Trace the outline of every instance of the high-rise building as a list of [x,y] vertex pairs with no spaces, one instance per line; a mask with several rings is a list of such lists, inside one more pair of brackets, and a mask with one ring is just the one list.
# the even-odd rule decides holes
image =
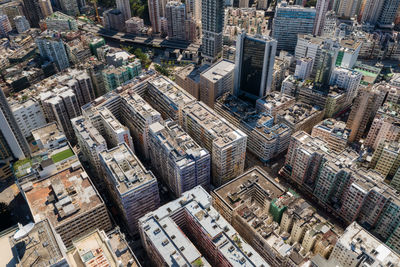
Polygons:
[[202,0],[202,16],[201,20],[202,26],[202,55],[206,61],[212,63],[222,56],[222,51],[223,41],[222,39],[224,23],[224,0]]
[[90,102],[95,99],[93,84],[89,75],[86,71],[82,70],[81,71],[75,70],[73,70],[68,73],[72,76],[71,79],[66,82],[66,85],[73,90],[77,98],[78,103],[80,107]]
[[384,0],[382,8],[379,17],[377,21],[379,27],[388,28],[392,28],[393,26],[394,21],[396,17],[397,11],[398,10],[400,5],[400,1],[398,0]]
[[68,15],[72,16],[76,17],[75,16],[79,15],[79,11],[78,4],[77,0],[61,0],[59,1],[62,12]]
[[387,91],[386,87],[379,85],[374,86],[362,87],[358,90],[358,93],[352,106],[350,114],[347,122],[346,127],[351,130],[350,134],[349,141],[350,142],[358,141],[363,135],[367,125],[374,117],[379,107],[383,104]]
[[314,24],[313,35],[316,35],[321,36],[323,32],[324,28],[325,20],[327,11],[328,11],[331,0],[318,0],[316,4],[316,13],[315,20]]
[[395,175],[395,174],[398,169],[400,165],[400,147],[398,142],[394,141],[381,141],[374,152],[371,160],[370,167],[374,169],[379,172],[382,176],[386,178],[386,177]]
[[175,82],[189,93],[198,100],[200,100],[200,75],[203,71],[207,70],[210,66],[211,65],[205,64],[203,65],[199,67],[200,66],[196,66],[193,64],[188,64],[186,67],[182,68],[178,71],[175,74]]
[[0,14],[0,36],[4,37],[8,35],[8,33],[12,31],[12,28],[9,20],[7,16],[8,15]]
[[355,16],[359,14],[359,11],[361,7],[361,0],[344,0],[340,1],[337,1],[338,5],[336,7],[335,11],[338,16],[338,17],[346,19],[354,18]]
[[186,40],[185,26],[186,12],[185,8],[185,4],[182,3],[177,1],[170,1],[166,4],[165,11],[165,16],[167,19],[168,27],[167,25],[168,38],[174,40]]
[[335,67],[335,63],[337,54],[335,52],[337,51],[332,50],[328,48],[329,49],[322,49],[321,52],[316,60],[316,73],[314,82],[316,90],[326,95],[329,93],[329,85],[331,73],[334,67]]
[[22,33],[25,32],[30,29],[30,25],[28,21],[25,17],[26,16],[17,16],[13,18],[15,25],[18,32],[18,33]]
[[225,93],[228,92],[232,93],[234,84],[234,72],[235,64],[229,61],[225,60],[221,60],[213,65],[209,68],[200,74],[200,100],[212,108],[214,107],[214,103],[216,99]]
[[333,10],[329,10],[326,14],[325,17],[325,21],[322,33],[322,36],[327,37],[332,37],[335,35],[338,23],[337,15],[336,14]]
[[297,79],[303,80],[307,80],[311,75],[311,73],[313,65],[313,59],[309,57],[303,57],[305,58],[301,58],[297,59],[295,71],[294,76]]
[[316,13],[316,10],[313,8],[307,8],[300,6],[295,6],[289,5],[285,2],[281,2],[277,7],[273,21],[272,30],[272,36],[277,42],[277,49],[279,50],[294,51],[297,41],[297,34],[310,34],[313,32]]
[[282,98],[276,97],[276,102],[274,102],[274,95],[270,94],[265,99],[264,105],[272,108],[267,111],[268,107],[261,112],[257,112],[253,106],[248,102],[242,100],[228,93],[227,93],[217,99],[214,107],[215,111],[230,123],[245,133],[248,137],[247,144],[247,148],[263,162],[267,162],[278,155],[284,152],[288,147],[292,131],[286,124],[282,123],[274,124],[274,118],[270,111],[274,109],[274,104],[278,104]]
[[182,129],[177,123],[169,119],[163,123],[157,122],[150,125],[149,141],[151,165],[155,173],[159,175],[175,196],[179,197],[185,192],[194,188],[195,186],[200,185],[206,189],[210,189],[210,176],[211,164],[209,152],[202,148],[186,133]]
[[110,29],[118,31],[124,31],[125,27],[125,25],[124,14],[118,9],[110,9],[103,12],[103,25],[106,29]]
[[130,1],[128,0],[116,0],[116,3],[117,9],[121,11],[123,15],[124,19],[124,21],[129,20],[131,17],[131,12]]
[[317,264],[312,263],[312,266],[320,267],[332,265],[348,266],[351,267],[368,265],[372,261],[377,264],[383,266],[395,266],[400,260],[399,255],[389,247],[375,237],[368,231],[356,222],[354,222],[347,227],[342,235],[338,239],[336,244],[333,249],[328,261],[322,260],[321,262],[319,259]]
[[138,220],[147,213],[158,208],[160,200],[157,181],[152,172],[147,170],[128,146],[126,143],[121,143],[109,150],[101,152],[99,156],[109,191],[112,196],[112,200],[121,213],[124,220],[130,231],[134,234],[138,232]]
[[15,27],[14,18],[17,16],[24,16],[24,8],[22,2],[23,1],[11,1],[7,2],[4,2],[0,4],[0,9],[1,13],[7,15],[8,18],[13,29],[15,29]]
[[234,127],[219,116],[210,108],[201,102],[195,102],[185,106],[181,111],[181,117],[180,119],[182,128],[201,146],[211,152],[212,160],[212,183],[217,186],[221,185],[242,173],[244,169],[244,164],[246,152],[247,136],[240,130]]
[[261,266],[269,266],[265,260],[246,242],[243,239],[235,229],[216,211],[212,205],[212,198],[200,185],[186,192],[179,198],[140,218],[139,223],[140,234],[143,246],[149,256],[152,265],[157,266],[234,266],[238,265]]
[[40,102],[34,99],[29,99],[22,103],[12,103],[10,106],[17,123],[23,134],[25,138],[29,137],[31,135],[31,131],[46,124],[46,120],[44,114],[40,105]]
[[266,36],[257,36],[253,37],[247,36],[245,32],[238,35],[236,45],[235,68],[235,86],[234,84],[235,95],[244,97],[256,101],[257,99],[262,97],[271,91],[272,76],[273,72],[277,43],[275,40]]
[[36,38],[35,41],[38,47],[41,57],[49,60],[55,63],[59,72],[69,67],[69,62],[65,47],[61,37],[54,34],[43,34]]
[[45,179],[39,179],[31,181],[19,180],[17,183],[21,191],[29,206],[34,222],[38,222],[43,220],[48,219],[54,227],[56,232],[61,236],[62,240],[67,247],[71,246],[74,239],[87,232],[96,229],[108,231],[111,230],[111,222],[105,204],[93,185],[87,173],[80,166],[74,169],[71,167],[60,172]]
[[112,66],[102,71],[104,85],[107,92],[115,89],[119,86],[128,81],[141,74],[141,65],[139,60],[135,60],[135,61],[129,63],[116,68],[116,67]]
[[196,23],[197,23],[201,22],[202,10],[202,1],[200,0],[185,0],[186,12],[187,17],[190,17],[194,19]]
[[330,149],[336,152],[341,152],[346,148],[348,139],[350,133],[349,129],[346,129],[346,124],[341,121],[337,121],[332,118],[328,118],[330,119],[326,119],[313,127],[311,134],[312,137],[318,137],[324,140],[327,144]]
[[159,0],[148,0],[148,4],[149,16],[152,28],[153,33],[157,34],[161,33],[161,16],[160,11],[161,9]]
[[353,100],[357,95],[360,82],[362,78],[362,74],[354,70],[338,67],[337,67],[333,69],[333,70],[330,77],[330,82],[328,83],[332,86],[336,86],[342,89],[346,89],[346,100],[345,100],[347,104],[351,104]]
[[140,96],[136,93],[125,91],[121,96],[121,122],[129,128],[131,133],[133,134],[133,138],[137,152],[141,154],[145,159],[149,159],[150,155],[150,146],[149,127],[154,123],[158,122],[162,120],[161,114],[152,107]]
[[53,12],[53,10],[52,5],[50,0],[40,0],[38,1],[41,12],[44,18],[51,15]]
[[65,87],[60,89],[59,93],[43,93],[40,97],[43,110],[48,121],[56,121],[60,127],[61,127],[68,139],[73,140],[74,138],[74,134],[72,126],[70,120],[82,114],[75,94],[72,89]]
[[366,146],[370,147],[375,150],[381,142],[388,141],[398,141],[400,137],[400,126],[399,109],[398,105],[389,102],[385,102],[383,106],[379,108],[377,113],[372,123],[367,136],[364,143]]
[[[30,149],[28,144],[22,132],[18,126],[18,124],[14,116],[2,89],[0,89],[0,118],[1,132],[10,150],[15,158],[20,159],[30,156]],[[6,145],[1,146],[6,148]],[[7,149],[4,150],[7,151]]]
[[39,4],[38,0],[23,0],[24,12],[25,15],[27,19],[28,19],[31,26],[32,27],[39,27],[39,22],[43,17]]

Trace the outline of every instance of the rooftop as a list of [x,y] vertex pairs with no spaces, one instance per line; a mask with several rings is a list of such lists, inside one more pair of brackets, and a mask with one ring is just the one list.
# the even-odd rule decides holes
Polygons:
[[75,170],[67,169],[45,179],[40,181],[34,181],[31,188],[25,189],[25,196],[35,221],[40,221],[47,218],[55,228],[64,223],[103,204],[102,200],[92,184],[86,172],[81,168]]
[[261,98],[257,100],[257,105],[259,105],[268,110],[278,109],[283,106],[291,102],[295,103],[295,98],[291,96],[275,91],[274,91]]
[[224,146],[233,141],[243,138],[247,137],[243,132],[233,126],[220,116],[215,113],[215,111],[210,108],[202,102],[195,102],[185,106],[183,110],[189,116],[204,128],[208,133],[214,137],[214,142],[220,146]]
[[350,134],[350,129],[346,128],[346,123],[341,121],[337,121],[333,118],[329,118],[322,121],[318,124],[314,126],[314,129],[319,129],[341,138],[347,140]]
[[149,126],[149,130],[152,135],[155,135],[158,141],[165,150],[168,151],[168,154],[173,156],[176,162],[180,163],[177,165],[186,165],[191,161],[199,157],[208,154],[208,152],[197,144],[186,132],[184,132],[177,122],[171,120],[167,120],[162,124],[159,122],[154,123]]
[[169,101],[174,103],[179,106],[184,106],[192,102],[196,101],[196,99],[189,93],[167,78],[161,75],[160,75],[155,78],[149,81],[149,84],[156,88],[159,91],[168,98]]
[[[171,215],[180,212],[184,212],[191,217],[227,260],[234,266],[255,266],[268,265],[251,246],[248,245],[225,219],[211,206],[211,197],[200,185],[191,190],[187,191],[178,199],[168,203],[156,210],[147,214],[138,221],[142,225],[147,237],[154,245],[166,262],[172,265],[172,260],[179,259],[179,264],[190,264],[200,258],[205,261],[196,246],[200,245],[187,237],[184,230],[178,227]],[[206,262],[204,266],[210,266]]]
[[201,74],[201,76],[207,79],[212,82],[216,82],[227,74],[233,71],[236,65],[232,62],[227,60],[222,60],[212,66]]
[[355,222],[354,222],[348,226],[345,231],[340,237],[338,241],[345,248],[350,251],[358,255],[367,254],[374,259],[376,265],[385,266],[390,266],[389,263],[396,264],[400,262],[400,256],[393,251],[387,246],[376,238],[366,230],[359,225]]
[[71,120],[72,124],[75,128],[80,134],[85,141],[88,146],[92,148],[96,146],[102,145],[107,148],[106,143],[106,142],[104,138],[88,119],[85,118],[81,116],[80,116]]
[[127,266],[134,267],[138,266],[136,259],[121,233],[119,231],[115,231],[108,236],[103,231],[96,230],[90,233],[73,240],[73,244],[67,254],[68,259],[72,266],[70,267],[112,267]]
[[189,65],[179,70],[179,72],[175,75],[182,77],[187,77],[194,81],[194,82],[199,83],[200,79],[200,74],[206,70],[211,66],[207,64],[201,65],[203,66],[198,67],[193,64],[189,64]]
[[258,166],[247,171],[241,175],[218,188],[213,191],[216,195],[222,199],[225,203],[233,209],[235,209],[243,203],[247,201],[251,196],[250,192],[255,188],[262,191],[264,196],[270,200],[274,199],[279,197],[285,193],[286,189],[271,177],[264,171],[259,168]]
[[146,169],[137,157],[126,144],[125,142],[109,150],[101,152],[100,155],[101,160],[107,167],[108,171],[112,173],[114,186],[115,185],[120,193],[120,194],[124,194],[131,191],[133,192],[144,184],[156,181],[156,179],[152,173]]
[[[26,236],[16,239],[14,237],[15,235],[9,237],[10,245],[14,252],[15,260],[20,267],[41,266],[57,265],[57,263],[61,264],[62,262],[66,263],[65,256],[65,248],[59,236],[55,232],[47,219],[36,223]],[[21,229],[16,232],[18,236],[18,231],[25,231]]]
[[37,128],[31,131],[34,140],[40,140],[42,143],[44,145],[60,139],[65,138],[65,136],[63,132],[59,129],[56,122],[52,122],[39,128]]
[[121,95],[123,99],[128,105],[129,109],[134,112],[140,114],[141,117],[147,119],[158,117],[161,117],[160,113],[156,110],[143,99],[139,94],[131,92],[128,90],[121,94]]
[[291,106],[289,107],[284,110],[281,110],[278,114],[278,116],[282,118],[287,122],[291,124],[296,124],[304,121],[311,117],[316,115],[323,111],[318,106],[314,106],[298,102]]

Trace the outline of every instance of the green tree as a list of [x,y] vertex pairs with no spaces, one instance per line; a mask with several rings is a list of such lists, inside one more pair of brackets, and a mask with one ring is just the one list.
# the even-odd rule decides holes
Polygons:
[[155,64],[155,70],[165,76],[169,76],[170,74],[169,70],[165,67],[158,64]]

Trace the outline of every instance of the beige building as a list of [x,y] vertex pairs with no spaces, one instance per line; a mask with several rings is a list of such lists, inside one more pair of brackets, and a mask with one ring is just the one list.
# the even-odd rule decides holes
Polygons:
[[341,152],[346,148],[348,139],[350,132],[346,127],[345,123],[341,121],[337,121],[331,117],[330,119],[326,119],[313,127],[311,134],[312,137],[318,137],[322,139],[327,142],[329,148],[336,152]]
[[272,266],[299,266],[306,263],[309,257],[317,254],[325,258],[329,257],[337,238],[337,234],[333,230],[333,226],[315,211],[313,207],[301,198],[281,185],[260,168],[256,167],[247,171],[235,179],[216,189],[212,193],[214,207],[263,258]]
[[263,112],[270,114],[275,118],[277,113],[282,110],[284,110],[291,106],[295,104],[296,101],[294,97],[281,93],[277,91],[273,91],[261,98],[256,101],[256,107],[258,111]]
[[278,112],[276,117],[275,122],[282,123],[286,124],[294,132],[300,131],[311,132],[312,128],[323,119],[324,115],[324,110],[323,110],[317,106],[308,105],[300,102],[296,102],[295,104],[285,109]]
[[74,169],[72,167],[43,180],[32,181],[30,186],[25,186],[21,191],[27,202],[35,222],[41,221],[47,218],[54,227],[56,232],[60,235],[66,247],[71,247],[73,239],[87,232],[95,229],[99,229],[107,231],[111,230],[111,222],[105,204],[96,190],[87,174],[82,168]]
[[234,79],[234,72],[235,64],[227,60],[223,60],[213,65],[208,69],[200,74],[200,101],[206,103],[209,107],[213,108],[215,100],[223,94],[227,92],[233,93]]
[[385,102],[379,109],[373,121],[364,144],[374,149],[376,149],[380,142],[387,141],[399,141],[400,137],[400,109],[398,105],[390,102]]
[[189,65],[181,69],[177,72],[175,74],[175,82],[194,97],[198,100],[200,100],[200,75],[203,71],[207,70],[210,66],[211,65],[205,64],[200,67],[198,67],[193,64],[189,64]]
[[351,130],[349,140],[349,142],[359,141],[363,135],[367,125],[369,121],[373,119],[379,107],[382,105],[387,92],[387,88],[383,86],[377,85],[373,85],[375,86],[362,87],[359,89],[358,94],[353,103],[349,117],[347,122],[346,127]]
[[127,266],[136,267],[140,266],[135,256],[129,246],[122,233],[116,229],[106,235],[105,231],[97,229],[73,240],[71,248],[67,252],[66,258],[67,258],[70,267],[97,266],[101,267],[105,266],[112,267]]
[[211,152],[212,166],[212,183],[216,186],[221,185],[239,175],[243,172],[245,160],[247,139],[247,135],[232,125],[215,113],[212,109],[202,102],[195,102],[185,106],[180,113],[180,126],[201,146]]
[[382,141],[378,146],[373,155],[370,165],[370,167],[374,169],[380,173],[383,177],[392,176],[395,174],[400,165],[400,143],[393,141]]

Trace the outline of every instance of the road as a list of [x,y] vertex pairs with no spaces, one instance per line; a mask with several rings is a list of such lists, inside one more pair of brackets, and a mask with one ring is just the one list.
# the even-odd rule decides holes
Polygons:
[[96,34],[100,35],[104,38],[113,40],[114,42],[118,42],[122,44],[127,44],[127,45],[131,44],[142,45],[151,47],[156,48],[165,48],[191,50],[196,51],[200,49],[200,44],[192,43],[184,41],[177,41],[165,39],[157,37],[142,36],[138,36],[131,34],[110,30],[100,27],[96,25],[87,24],[82,26],[82,30]]

